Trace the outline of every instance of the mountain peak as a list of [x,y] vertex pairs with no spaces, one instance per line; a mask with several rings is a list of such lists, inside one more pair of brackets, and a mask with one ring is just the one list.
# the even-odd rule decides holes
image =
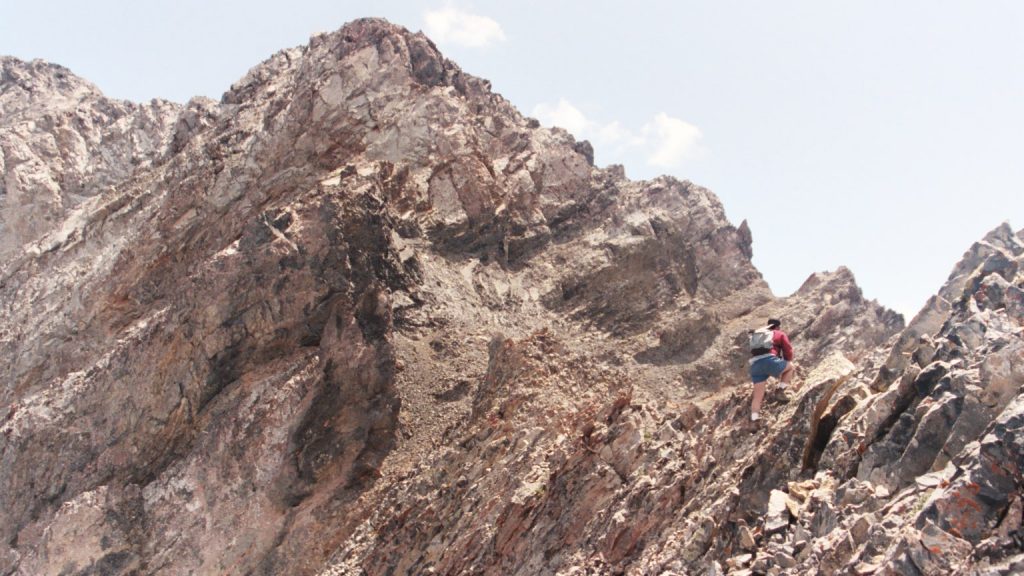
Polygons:
[[94,85],[74,74],[65,67],[42,60],[24,61],[10,56],[0,56],[0,115],[9,118],[16,115],[33,106],[42,106],[54,108],[60,106],[73,106],[83,99],[100,97],[101,93]]
[[378,18],[366,18],[351,22],[333,32],[314,35],[306,46],[281,51],[253,69],[223,96],[224,103],[236,103],[242,100],[261,83],[273,78],[278,82],[294,73],[298,82],[303,80],[314,83],[327,81],[342,69],[349,73],[354,72],[351,67],[346,68],[345,63],[377,72],[388,68],[388,82],[399,80],[398,71],[405,71],[404,80],[428,87],[444,85],[452,86],[461,92],[489,92],[489,82],[466,75],[455,64],[443,57],[434,44],[421,33],[413,33],[402,27]]
[[[723,562],[735,570],[849,573],[877,560],[889,572],[943,572],[986,547],[979,542],[1019,528],[1019,486],[981,465],[1000,448],[983,434],[992,427],[1014,447],[1020,287],[1018,239],[1003,226],[972,249],[933,315],[903,331],[902,318],[863,297],[849,269],[813,274],[795,295],[777,299],[751,262],[752,233],[745,223],[735,228],[712,191],[668,176],[634,183],[617,167],[595,167],[592,148],[559,129],[544,129],[442,55],[427,38],[378,19],[363,19],[279,53],[253,68],[217,102],[137,105],[108,100],[56,67],[4,59],[4,96],[20,114],[0,117],[0,308],[0,415],[0,573],[386,573],[718,573]],[[797,379],[789,392],[771,389],[760,421],[750,421],[749,330],[780,317],[796,351]],[[977,497],[950,466],[1001,489]],[[966,500],[971,518],[943,517],[938,506]],[[944,558],[919,546],[926,538],[943,545]]]

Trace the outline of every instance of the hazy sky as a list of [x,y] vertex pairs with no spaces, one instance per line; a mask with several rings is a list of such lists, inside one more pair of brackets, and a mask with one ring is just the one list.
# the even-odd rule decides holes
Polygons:
[[54,61],[93,82],[109,96],[142,101],[158,96],[183,103],[195,94],[218,98],[236,79],[277,50],[306,43],[312,33],[333,30],[356,17],[379,16],[431,36],[445,54],[469,73],[491,80],[494,88],[522,111],[594,142],[597,164],[619,163],[633,179],[668,174],[708,187],[720,197],[733,224],[748,220],[754,236],[754,261],[777,295],[789,295],[813,272],[848,265],[867,296],[910,316],[937,290],[965,249],[1003,221],[1024,225],[1024,2],[1006,1],[685,1],[326,1],[0,0],[0,54]]

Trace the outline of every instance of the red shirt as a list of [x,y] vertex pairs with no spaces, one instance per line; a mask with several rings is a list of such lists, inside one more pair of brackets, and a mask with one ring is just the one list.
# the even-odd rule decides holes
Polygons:
[[792,361],[794,356],[793,349],[787,335],[780,330],[773,330],[773,340],[772,355],[779,356],[788,361]]

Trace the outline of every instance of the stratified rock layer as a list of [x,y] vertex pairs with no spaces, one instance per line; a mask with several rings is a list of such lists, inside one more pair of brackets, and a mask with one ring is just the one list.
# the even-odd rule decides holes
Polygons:
[[[863,298],[849,270],[815,274],[792,297],[774,298],[750,261],[753,240],[748,226],[732,227],[711,191],[670,178],[631,183],[618,167],[594,168],[590,144],[539,126],[443,57],[428,39],[378,20],[363,20],[271,57],[214,102],[131,104],[111,101],[58,66],[4,59],[0,91],[0,219],[0,349],[6,358],[0,392],[0,574],[719,573],[807,573],[1014,569],[1020,545],[1021,251],[1021,238],[1004,225],[971,250],[947,284],[905,331],[900,317]],[[778,315],[799,349],[801,387],[789,397],[770,393],[761,426],[748,423],[746,331]]]

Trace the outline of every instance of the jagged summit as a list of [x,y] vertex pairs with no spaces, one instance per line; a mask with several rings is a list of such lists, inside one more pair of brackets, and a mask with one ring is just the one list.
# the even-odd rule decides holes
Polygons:
[[10,56],[0,56],[0,112],[8,119],[26,109],[35,106],[55,106],[55,100],[63,99],[69,102],[77,102],[87,97],[97,97],[101,95],[99,90],[89,82],[77,76],[63,66],[38,59],[26,62]]
[[303,75],[319,76],[326,81],[331,75],[330,67],[333,61],[340,61],[352,54],[368,48],[395,58],[391,63],[404,68],[415,81],[427,87],[446,85],[465,91],[474,88],[489,90],[489,82],[464,74],[457,65],[443,57],[434,44],[421,33],[412,33],[402,27],[377,18],[364,18],[352,22],[334,32],[314,35],[308,45],[281,51],[251,70],[242,79],[235,83],[222,99],[223,103],[234,103],[245,99],[252,86],[263,83],[272,76],[280,76],[284,65],[304,59],[306,65],[296,72]]
[[[730,559],[735,569],[823,572],[861,562],[904,568],[899,542],[913,542],[908,506],[892,512],[925,468],[973,462],[948,455],[992,426],[1006,426],[1015,354],[1019,255],[1005,233],[975,249],[976,266],[963,265],[962,298],[904,331],[901,317],[864,298],[848,270],[816,274],[790,298],[775,298],[751,262],[752,231],[728,223],[720,201],[708,189],[670,177],[630,182],[617,167],[595,168],[591,148],[561,130],[542,128],[441,55],[428,38],[370,18],[276,54],[235,83],[219,102],[128,104],[42,82],[31,99],[5,90],[19,114],[0,118],[4,194],[0,196],[0,351],[8,361],[0,370],[0,573],[48,574],[649,573],[700,573]],[[763,429],[750,429],[748,410],[746,332],[779,315],[797,347],[804,384],[789,402],[770,396]],[[935,459],[933,405],[958,417]],[[947,362],[950,386],[924,386],[934,361]],[[980,550],[988,532],[958,536],[957,547]],[[900,521],[865,541],[864,523]],[[985,522],[1017,504],[985,502]],[[885,462],[902,447],[908,472]],[[989,558],[999,561],[1012,549],[996,540]],[[974,315],[983,292],[1002,298]],[[919,382],[931,400],[908,396]],[[746,562],[733,558],[740,546],[753,554]]]
[[144,105],[108,99],[92,84],[74,75],[64,67],[39,60],[27,62],[3,56],[0,60],[0,169],[4,176],[0,181],[0,265],[17,256],[28,246],[58,229],[82,203],[128,180],[162,158],[180,108],[172,103],[156,100]]

